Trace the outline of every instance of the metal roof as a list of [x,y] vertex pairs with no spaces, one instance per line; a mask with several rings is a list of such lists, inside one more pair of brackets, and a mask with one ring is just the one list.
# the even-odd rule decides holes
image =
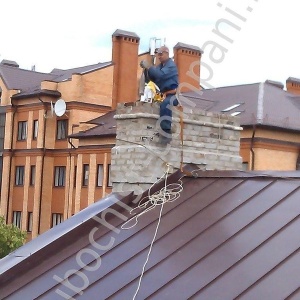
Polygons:
[[139,41],[140,37],[134,32],[128,31],[120,29],[118,29],[111,35],[114,36],[119,36],[130,37],[137,38]]
[[[137,198],[132,194],[121,195],[113,193],[28,243],[0,261],[0,295],[5,299],[95,299],[132,299],[137,291],[137,299],[203,299],[207,300],[246,299],[299,299],[300,291],[299,277],[300,271],[300,172],[195,171],[191,166],[186,166],[186,171],[194,171],[192,176],[183,176],[182,181],[183,190],[178,199],[164,204],[156,238],[150,252],[150,248],[158,223],[161,205],[145,213],[144,207],[131,216],[128,212]],[[178,183],[183,174],[179,170],[169,177],[168,183]],[[125,229],[121,227],[132,216],[139,216],[135,226],[134,221],[126,225],[131,228]],[[152,191],[158,191],[165,186],[163,181],[154,186]],[[142,270],[148,255],[149,259],[142,277]]]
[[53,69],[51,73],[42,73],[31,70],[27,70],[19,68],[17,64],[15,65],[12,63],[8,64],[5,60],[0,63],[0,76],[3,80],[5,84],[8,89],[14,89],[21,90],[20,97],[29,96],[36,93],[40,92],[40,85],[42,81],[47,80],[56,82],[60,82],[70,80],[73,74],[85,74],[112,65],[111,61],[103,63],[99,63],[91,65],[75,68],[63,70],[59,69]]
[[93,137],[115,136],[116,136],[116,121],[114,117],[116,110],[109,112],[97,118],[91,120],[86,123],[92,124],[96,124],[96,126],[90,129],[83,131],[70,135],[68,136],[71,138],[79,138],[81,139]]
[[182,48],[190,50],[194,50],[201,53],[202,54],[204,53],[202,49],[200,47],[188,44],[182,43],[183,42],[178,42],[174,47],[174,49],[180,49]]
[[31,89],[35,87],[40,86],[41,81],[46,80],[51,80],[53,77],[53,75],[29,70],[21,69],[20,68],[15,66],[7,65],[1,63],[0,66],[0,76],[3,80],[5,84],[8,89],[25,90]]
[[[240,112],[239,116],[241,126],[246,126],[259,125],[299,131],[300,129],[300,96],[296,96],[283,90],[278,82],[268,80],[264,83],[258,83],[241,85],[199,90],[199,92],[188,92],[180,94],[179,98],[183,106],[200,109],[207,111],[229,114]],[[81,132],[72,136],[82,138],[92,136],[116,135],[116,124],[113,117],[116,112],[111,112],[94,120],[100,125],[86,132]]]
[[183,103],[189,106],[196,107],[208,111],[217,112],[221,112],[234,105],[239,105],[223,113],[228,114],[239,113],[240,121],[241,126],[254,125],[261,125],[274,127],[291,130],[300,130],[300,96],[294,95],[268,81],[259,83],[223,87],[212,89],[203,89],[198,92],[187,92],[180,96]]

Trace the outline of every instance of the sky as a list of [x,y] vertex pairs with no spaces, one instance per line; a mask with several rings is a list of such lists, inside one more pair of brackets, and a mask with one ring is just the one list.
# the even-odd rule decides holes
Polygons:
[[162,1],[112,0],[108,1],[94,0],[53,0],[49,1],[35,0],[2,0],[1,5],[0,26],[1,30],[0,41],[0,60],[5,59],[16,61],[22,69],[31,69],[34,65],[36,71],[49,73],[53,68],[66,69],[84,66],[111,60],[112,36],[115,30],[120,29],[135,32],[140,38],[139,53],[148,51],[151,38],[162,39],[171,50],[179,42],[200,47],[204,52],[201,59],[201,69],[200,82],[204,88],[256,83],[268,80],[278,81],[284,84],[288,77],[300,78],[300,44],[298,40],[300,1],[294,0],[210,0]]

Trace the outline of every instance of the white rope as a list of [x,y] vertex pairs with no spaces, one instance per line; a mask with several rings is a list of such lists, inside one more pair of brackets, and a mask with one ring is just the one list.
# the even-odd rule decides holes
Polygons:
[[[150,211],[159,205],[163,205],[168,202],[172,202],[178,199],[183,189],[183,185],[181,180],[178,180],[178,183],[169,184],[164,187],[160,190],[151,195],[150,194],[151,188],[159,181],[169,173],[165,172],[163,176],[152,185],[149,190],[148,197],[147,195],[148,200],[144,202],[144,198],[140,200],[138,206],[130,211],[130,214],[134,214],[138,210],[144,209],[139,213],[138,213],[133,217],[128,220],[123,224],[122,223],[121,229],[130,229],[134,227],[138,223],[138,219],[144,214]],[[134,223],[130,225],[130,223]],[[166,179],[165,182],[166,185]]]
[[[147,212],[153,209],[160,204],[160,211],[154,235],[150,245],[146,260],[143,266],[141,274],[139,278],[138,285],[132,300],[136,300],[135,299],[140,289],[142,280],[145,270],[147,264],[149,260],[153,245],[157,235],[161,220],[163,208],[165,203],[174,201],[179,198],[180,194],[183,189],[182,180],[177,181],[180,183],[175,183],[167,185],[167,178],[169,171],[170,166],[167,163],[167,169],[163,176],[153,184],[149,190],[148,195],[148,200],[143,203],[144,198],[140,200],[139,204],[136,208],[132,209],[131,213],[138,209],[144,209],[143,211],[137,214],[137,215],[130,219],[121,226],[122,229],[129,229],[135,226],[138,222],[138,218]],[[165,176],[164,187],[152,195],[150,195],[151,188],[159,181]],[[135,220],[135,223],[129,226],[126,226],[133,220]]]

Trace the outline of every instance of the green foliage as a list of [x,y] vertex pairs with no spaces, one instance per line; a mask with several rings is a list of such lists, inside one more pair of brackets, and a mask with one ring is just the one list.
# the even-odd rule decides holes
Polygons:
[[2,258],[14,250],[18,248],[24,244],[26,236],[26,232],[21,231],[19,228],[12,224],[10,225],[6,225],[5,220],[3,216],[0,216],[0,259]]

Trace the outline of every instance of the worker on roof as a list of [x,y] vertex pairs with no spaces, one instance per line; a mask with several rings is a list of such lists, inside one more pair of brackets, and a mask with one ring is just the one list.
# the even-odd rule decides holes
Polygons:
[[178,106],[178,101],[176,95],[176,90],[178,86],[178,70],[176,65],[173,60],[169,56],[169,49],[165,46],[161,46],[156,52],[158,58],[160,62],[160,64],[156,66],[152,66],[145,60],[141,61],[140,66],[145,69],[148,73],[149,79],[153,81],[159,88],[163,96],[163,100],[160,105],[160,125],[163,132],[161,142],[166,143],[170,142],[172,135],[171,131],[172,119],[172,106]]

